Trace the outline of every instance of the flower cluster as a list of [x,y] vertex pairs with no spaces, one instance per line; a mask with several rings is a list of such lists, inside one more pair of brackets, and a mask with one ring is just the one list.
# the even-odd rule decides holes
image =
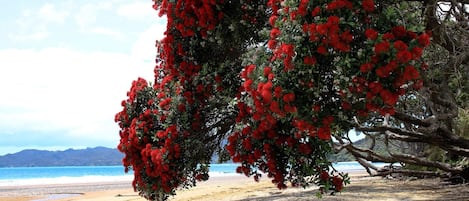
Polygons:
[[[123,102],[123,110],[116,115],[116,120],[121,128],[121,140],[118,149],[126,154],[123,163],[126,168],[132,168],[134,172],[134,188],[139,191],[141,195],[150,200],[164,200],[170,195],[175,194],[175,189],[179,187],[189,187],[194,185],[196,181],[208,179],[208,170],[206,166],[211,157],[204,148],[204,138],[196,135],[201,129],[201,108],[205,101],[211,94],[211,88],[208,88],[201,83],[194,85],[196,77],[202,69],[202,62],[195,57],[194,52],[195,47],[186,45],[190,41],[207,38],[208,32],[214,29],[219,21],[223,16],[216,8],[216,1],[181,1],[173,2],[164,0],[162,1],[155,1],[154,8],[160,11],[160,15],[167,15],[168,22],[165,37],[158,44],[160,62],[155,68],[155,83],[151,86],[143,79],[134,82],[128,95],[129,99]],[[183,117],[192,121],[182,121]],[[220,78],[216,79],[212,82],[219,82]]]
[[[242,70],[241,77],[244,82],[241,88],[241,98],[238,104],[239,112],[237,120],[239,129],[229,139],[228,149],[234,161],[243,163],[239,171],[247,175],[259,175],[258,171],[267,172],[280,189],[286,187],[286,178],[296,185],[308,185],[316,181],[304,180],[305,176],[319,176],[325,172],[329,174],[330,163],[324,157],[330,149],[330,140],[333,133],[339,134],[350,127],[348,123],[354,116],[366,116],[371,113],[394,114],[394,109],[399,97],[408,90],[419,86],[419,73],[423,64],[419,61],[423,50],[429,43],[429,34],[413,32],[398,24],[396,20],[384,24],[379,13],[375,13],[378,6],[385,6],[384,2],[377,4],[373,0],[353,1],[346,0],[316,1],[273,0],[268,2],[273,12],[269,18],[270,30],[267,46],[271,51],[262,51],[269,59],[262,62],[254,60]],[[338,191],[342,190],[345,179],[339,176],[332,176],[328,180],[318,180]]]
[[389,31],[382,34],[378,37],[377,31],[373,28],[369,28],[365,31],[366,43],[373,47],[368,59],[363,63],[359,67],[360,72],[354,76],[343,96],[351,95],[356,99],[357,97],[366,99],[365,104],[349,99],[350,101],[344,103],[358,104],[362,105],[360,111],[361,116],[365,116],[371,112],[378,112],[382,115],[388,114],[393,115],[395,112],[394,107],[398,101],[399,96],[403,95],[410,89],[419,89],[422,85],[420,78],[419,71],[424,70],[426,65],[420,61],[424,48],[428,46],[430,41],[430,36],[426,33],[417,34],[409,30],[402,26],[395,26]]
[[[134,188],[141,191],[141,195],[149,199],[155,197],[155,194],[143,190],[147,188],[159,189],[163,192],[170,194],[173,188],[180,184],[176,178],[184,177],[177,170],[174,161],[180,160],[181,154],[181,150],[179,145],[171,142],[178,138],[173,127],[171,133],[162,133],[160,125],[156,124],[159,115],[159,111],[155,103],[153,95],[153,90],[144,79],[140,78],[133,82],[131,89],[128,94],[129,98],[121,103],[124,109],[115,116],[115,121],[118,122],[121,128],[120,135],[121,139],[117,149],[126,154],[123,162],[127,172],[129,167],[134,171],[135,179],[133,183]],[[157,178],[163,182],[147,181],[147,177]],[[158,139],[154,140],[155,133],[157,133]]]

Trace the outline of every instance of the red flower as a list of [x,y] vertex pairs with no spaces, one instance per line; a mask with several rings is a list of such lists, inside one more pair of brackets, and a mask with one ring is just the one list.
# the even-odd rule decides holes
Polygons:
[[268,48],[271,49],[275,49],[275,48],[277,45],[277,41],[275,40],[269,40],[268,43]]
[[407,35],[407,31],[404,26],[395,26],[397,27],[393,27],[391,31],[394,36],[398,38],[405,38]]
[[302,16],[305,16],[307,13],[307,8],[309,1],[310,0],[301,0],[300,4],[298,8],[298,14]]
[[304,57],[304,62],[303,60],[304,64],[309,65],[315,65],[316,63],[317,62],[315,57],[311,56]]
[[241,134],[246,135],[250,134],[252,131],[251,127],[250,126],[246,126],[248,127],[244,127],[241,131]]
[[266,90],[271,90],[273,86],[273,83],[270,81],[267,82],[263,85],[263,89]]
[[395,70],[398,66],[398,63],[397,62],[393,60],[394,61],[391,61],[385,66],[386,70],[390,72]]
[[368,111],[376,111],[377,107],[378,108],[375,104],[371,103],[367,103],[366,102],[365,107]]
[[315,7],[311,13],[311,14],[313,17],[319,15],[319,14],[321,10],[322,9],[318,6],[316,7]]
[[379,67],[381,68],[377,68],[376,71],[376,75],[379,77],[384,78],[388,77],[390,72],[384,67]]
[[316,32],[322,35],[326,35],[327,33],[327,25],[325,24],[318,24],[314,27],[316,28]]
[[329,26],[334,25],[338,25],[340,20],[341,19],[337,16],[332,15],[334,16],[329,16],[327,21],[327,25]]
[[268,76],[272,71],[272,68],[270,67],[264,67],[263,72],[264,70],[264,76]]
[[362,6],[365,11],[369,12],[373,12],[375,9],[375,5],[373,0],[363,0],[362,2]]
[[273,15],[269,18],[269,22],[272,27],[275,27],[275,23],[278,18],[278,16],[277,15]]
[[280,98],[280,97],[282,93],[282,88],[280,86],[276,86],[278,87],[275,87],[274,92],[274,96],[278,98]]
[[363,63],[360,67],[360,71],[363,73],[369,72],[369,71],[373,69],[373,65],[369,63],[365,63],[364,65]]
[[314,105],[313,109],[315,112],[319,112],[321,110],[321,106],[319,105]]
[[288,57],[292,57],[294,54],[294,45],[290,44],[282,44],[280,48],[281,48],[282,53],[287,55]]
[[297,112],[297,108],[294,106],[289,105],[285,105],[284,108],[285,111],[290,113],[294,113]]
[[270,90],[264,89],[263,91],[262,89],[261,95],[265,103],[270,103],[272,100],[272,94]]
[[250,138],[246,138],[248,139],[243,140],[242,144],[244,148],[248,151],[252,150],[252,144]]
[[421,46],[425,47],[429,45],[430,43],[430,36],[426,33],[424,33],[418,36],[418,41]]
[[410,66],[406,66],[404,70],[403,77],[404,75],[404,80],[410,80],[417,79],[419,77],[419,73],[415,68],[414,66],[408,65]]
[[322,181],[326,181],[329,180],[329,173],[325,171],[322,171],[320,174],[320,178]]
[[377,94],[383,89],[383,86],[378,82],[377,81],[369,83],[369,88],[372,93]]
[[258,130],[254,130],[256,131],[252,132],[252,137],[255,139],[259,140],[264,138],[264,133]]
[[160,130],[161,131],[157,131],[156,136],[161,139],[166,137],[167,136],[167,132]]
[[422,56],[422,52],[423,52],[422,48],[418,47],[414,47],[414,49],[413,47],[411,51],[412,55],[412,59],[417,59],[421,57]]
[[334,120],[334,117],[332,116],[329,116],[325,117],[322,121],[323,125],[327,126],[331,126],[329,125],[332,124]]
[[343,180],[337,176],[335,176],[332,178],[332,182],[334,186],[336,191],[340,192],[343,188]]
[[252,90],[251,86],[253,82],[253,80],[249,79],[247,80],[243,83],[244,90],[246,91],[250,91]]
[[409,51],[405,50],[403,51],[399,51],[396,56],[397,61],[401,63],[405,63],[409,62],[412,58],[412,54]]
[[293,93],[287,93],[289,94],[285,94],[283,97],[283,101],[287,103],[290,102],[294,101],[295,99],[295,94]]
[[370,29],[366,29],[365,34],[368,39],[372,40],[376,40],[378,36],[378,32],[376,30],[369,28]]
[[329,140],[331,139],[331,135],[330,128],[322,127],[320,129],[319,127],[318,134],[319,139],[324,140]]
[[408,49],[407,43],[406,45],[403,41],[399,40],[395,42],[394,41],[393,47],[394,45],[394,48],[400,51],[403,51]]
[[302,144],[299,144],[298,150],[302,153],[306,155],[308,155],[312,152],[312,148],[309,145],[301,143]]
[[281,116],[284,116],[284,114],[280,109],[278,102],[274,101],[272,101],[269,107],[270,110],[275,113]]
[[248,65],[245,69],[248,76],[253,72],[256,67],[254,64],[250,64],[252,65]]
[[383,35],[382,39],[385,40],[392,40],[396,37],[391,33],[387,33],[383,34]]
[[199,93],[203,93],[206,89],[206,87],[202,84],[200,84],[196,86],[196,92]]
[[333,1],[328,4],[326,9],[330,11],[343,8],[346,7],[344,8],[352,9],[353,5],[350,1],[346,0],[335,0]]
[[178,105],[178,111],[183,112],[187,111],[186,110],[186,108],[185,104],[182,103]]
[[323,45],[322,45],[317,48],[317,52],[320,54],[325,55],[328,53],[327,48]]
[[341,40],[346,43],[349,43],[353,41],[353,35],[349,32],[351,31],[346,30],[348,31],[343,32],[340,36]]
[[162,108],[166,108],[166,106],[168,106],[170,104],[171,100],[171,98],[167,98],[165,99],[159,103],[159,106]]
[[385,53],[389,50],[390,46],[389,42],[385,41],[375,44],[374,49],[375,53],[377,54],[381,54]]
[[351,104],[347,102],[342,102],[342,108],[345,110],[351,110],[352,108]]
[[274,39],[280,35],[281,33],[281,31],[277,28],[273,28],[270,33],[270,38]]
[[380,93],[381,98],[385,104],[392,106],[394,106],[396,104],[399,97],[398,95],[391,92],[387,90],[382,90]]

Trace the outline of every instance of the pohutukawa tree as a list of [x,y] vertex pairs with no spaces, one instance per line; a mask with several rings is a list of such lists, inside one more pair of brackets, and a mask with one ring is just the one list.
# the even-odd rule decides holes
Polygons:
[[208,170],[213,153],[228,155],[232,161],[240,164],[237,171],[258,180],[264,172],[277,187],[319,185],[320,192],[341,191],[348,182],[348,175],[336,172],[326,157],[332,152],[332,136],[344,133],[353,128],[355,120],[364,121],[375,115],[388,116],[396,115],[395,107],[400,97],[423,86],[420,74],[428,67],[421,59],[424,50],[430,43],[430,33],[418,27],[407,26],[401,18],[385,14],[398,5],[400,1],[378,0],[351,1],[347,0],[245,0],[241,1],[215,0],[184,0],[179,1],[155,0],[154,7],[161,16],[166,14],[167,26],[164,39],[157,42],[158,53],[154,80],[152,84],[141,78],[133,82],[127,99],[122,102],[123,110],[117,114],[115,119],[121,128],[119,150],[125,153],[124,166],[134,171],[134,187],[141,195],[150,200],[164,200],[175,193],[176,188],[194,186],[196,182],[208,179]]
[[[409,27],[421,27],[432,32],[432,45],[425,51],[424,60],[431,68],[420,72],[420,78],[425,83],[421,89],[412,91],[401,96],[395,108],[395,114],[384,118],[380,115],[372,114],[370,118],[354,121],[354,128],[365,134],[369,142],[368,146],[359,146],[346,135],[336,136],[336,150],[345,149],[369,170],[379,170],[380,169],[365,161],[381,161],[406,164],[403,169],[388,169],[372,174],[381,175],[397,173],[415,176],[433,176],[444,177],[459,178],[459,182],[469,181],[469,42],[469,1],[404,1],[397,7],[389,7],[385,14],[399,18]],[[380,144],[384,144],[384,153],[375,149]]]

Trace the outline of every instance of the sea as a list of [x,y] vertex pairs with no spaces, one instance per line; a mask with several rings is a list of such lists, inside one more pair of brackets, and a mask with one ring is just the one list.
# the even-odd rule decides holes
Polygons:
[[[102,182],[106,182],[133,181],[133,174],[130,170],[129,173],[124,173],[124,166],[60,166],[58,167],[12,167],[0,168],[0,187],[11,186],[34,185],[56,184],[79,183]],[[211,164],[209,173],[210,177],[221,177],[231,175],[238,175],[235,170],[240,164],[232,163],[225,163],[221,164]],[[338,163],[334,163],[334,167],[339,171],[344,172],[352,172],[363,171],[364,169],[358,162],[340,162]],[[372,163],[376,166],[381,167],[387,165],[386,163]]]

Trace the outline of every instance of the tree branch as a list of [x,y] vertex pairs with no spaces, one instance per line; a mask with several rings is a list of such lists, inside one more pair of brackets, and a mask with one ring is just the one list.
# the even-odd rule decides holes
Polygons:
[[424,119],[420,119],[407,114],[399,111],[396,111],[395,115],[393,115],[393,117],[401,121],[407,122],[413,124],[420,126],[428,127],[432,124],[428,122]]

